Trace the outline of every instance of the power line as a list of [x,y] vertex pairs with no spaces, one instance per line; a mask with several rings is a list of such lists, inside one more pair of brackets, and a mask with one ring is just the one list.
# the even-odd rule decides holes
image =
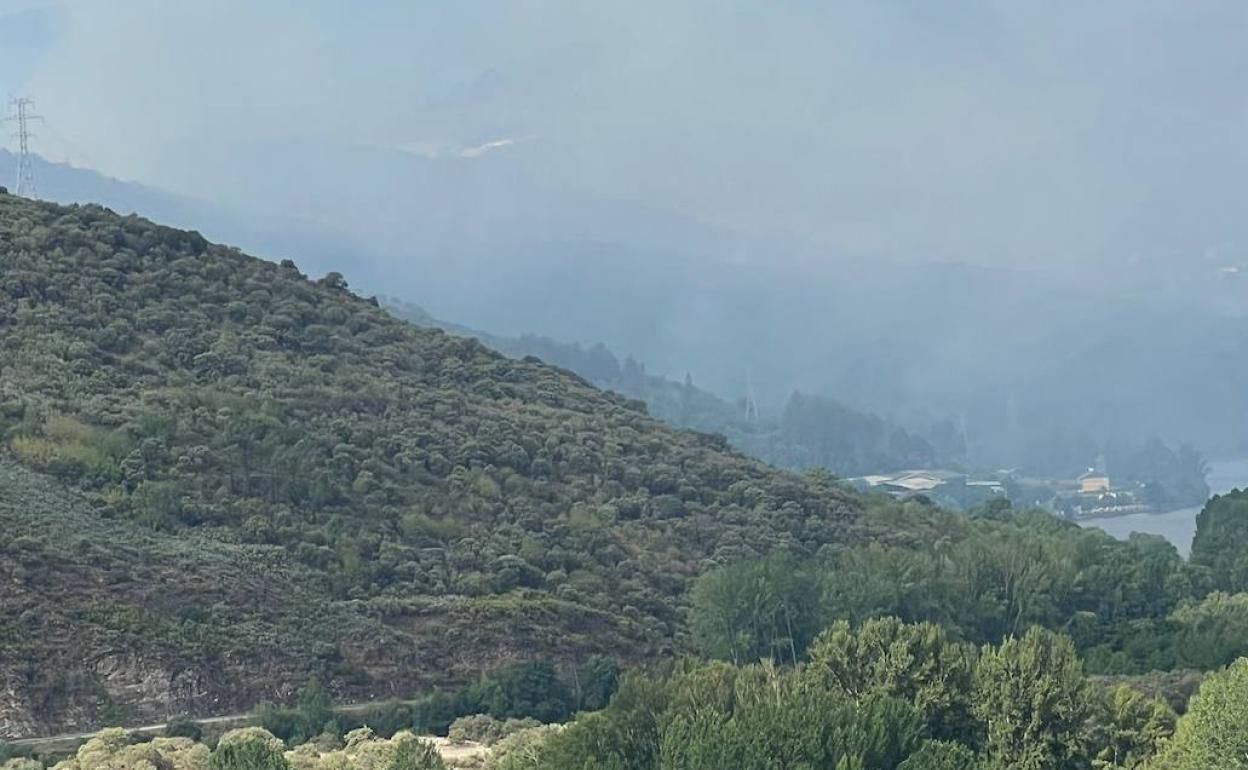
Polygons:
[[11,112],[5,121],[16,123],[17,131],[11,136],[19,141],[17,179],[15,193],[20,196],[34,198],[37,194],[32,156],[30,149],[30,140],[36,136],[29,130],[29,124],[36,121],[43,121],[42,117],[31,112],[35,102],[27,97],[21,97],[10,101]]

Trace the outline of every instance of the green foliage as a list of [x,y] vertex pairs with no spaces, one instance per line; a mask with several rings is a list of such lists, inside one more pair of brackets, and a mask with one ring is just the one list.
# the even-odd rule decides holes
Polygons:
[[[730,451],[718,437],[671,429],[629,399],[597,390],[569,373],[529,360],[510,360],[475,342],[407,324],[346,290],[341,279],[310,282],[292,266],[265,262],[185,233],[92,206],[66,207],[11,197],[0,199],[0,392],[6,448],[25,466],[80,488],[107,529],[93,543],[131,571],[100,567],[101,553],[70,553],[66,559],[22,566],[24,605],[6,602],[0,612],[51,617],[85,646],[73,657],[91,661],[120,641],[207,673],[223,660],[236,670],[257,661],[234,698],[243,707],[317,676],[359,696],[471,679],[476,661],[556,654],[565,665],[597,651],[627,661],[646,659],[684,634],[686,589],[705,566],[783,549],[807,554],[857,537],[858,503],[828,482],[778,471]],[[203,540],[241,562],[263,564],[283,585],[250,603],[211,585],[243,586],[250,573],[205,566],[186,572]],[[159,534],[163,604],[142,599],[134,573],[150,572],[145,558]],[[402,681],[369,681],[367,671],[395,671]],[[16,513],[5,512],[4,531],[17,532]],[[20,633],[32,646],[38,635],[17,624]],[[40,540],[45,555],[65,547]],[[0,660],[24,660],[6,647]],[[421,667],[398,665],[419,655]]]
[[176,483],[168,481],[143,481],[134,490],[131,500],[136,518],[148,526],[157,529],[171,529],[177,524],[182,512],[181,497]]
[[[30,758],[31,754],[29,750],[4,741],[0,741],[0,763],[7,768],[7,763],[13,762]],[[15,769],[18,766],[14,764]]]
[[313,679],[298,693],[297,708],[300,715],[311,728],[322,727],[333,719],[333,699],[317,679]]
[[818,593],[813,573],[795,559],[785,554],[774,554],[762,559],[740,562],[706,573],[696,582],[691,593],[690,623],[695,643],[704,654],[740,664],[763,659],[796,663],[819,628]]
[[[1120,674],[1169,669],[1177,665],[1222,665],[1243,650],[1232,614],[1224,614],[1229,631],[1219,637],[1210,623],[1196,628],[1176,609],[1206,594],[1205,569],[1188,567],[1170,544],[1155,536],[1135,535],[1123,543],[1096,529],[1084,529],[1043,512],[1003,508],[971,519],[918,503],[876,499],[868,501],[864,522],[878,534],[877,543],[823,550],[813,559],[796,559],[783,555],[737,562],[702,576],[691,593],[690,625],[697,648],[708,656],[740,662],[763,658],[792,663],[824,619],[845,619],[851,626],[889,615],[906,622],[928,621],[942,626],[950,637],[981,644],[994,643],[1036,624],[1071,635],[1092,671]],[[790,648],[788,618],[792,617],[796,643]]]
[[[53,770],[133,770],[151,768],[162,770],[209,770],[213,767],[208,747],[184,737],[159,737],[146,741],[142,741],[118,728],[102,730],[82,744],[73,755],[57,763]],[[14,767],[6,765],[6,770],[40,770],[42,764],[36,762],[33,767]],[[261,762],[250,766],[258,769],[279,766]]]
[[1088,689],[1077,654],[1069,639],[1034,627],[1021,638],[1008,638],[999,647],[985,646],[981,652],[974,676],[973,713],[985,726],[984,752],[990,767],[1014,770],[1055,770],[1068,767],[1085,754],[1085,724],[1091,712]]
[[855,700],[811,684],[795,672],[780,671],[769,664],[740,667],[720,663],[685,668],[668,677],[648,679],[629,677],[606,710],[584,715],[561,730],[545,731],[536,746],[525,738],[520,751],[503,745],[505,756],[497,765],[510,770],[614,768],[620,770],[701,770],[821,767],[894,768],[919,745],[924,726],[920,715],[905,702],[871,695]]
[[[304,689],[298,709],[262,708],[258,714],[264,727],[293,745],[311,739],[326,726],[347,728],[367,727],[374,733],[387,737],[407,728],[422,734],[448,735],[457,739],[491,743],[517,731],[545,722],[563,720],[578,708],[599,709],[605,706],[619,685],[619,666],[612,659],[592,655],[584,664],[560,673],[550,660],[523,661],[492,669],[464,688],[439,690],[408,702],[391,701],[373,704],[366,711],[334,716],[320,689]],[[311,715],[310,698],[323,704],[317,715]]]
[[283,709],[265,703],[257,710],[257,717],[261,726],[270,733],[291,745],[301,744],[324,732],[335,734],[342,732],[334,717],[332,698],[317,680],[313,679],[299,691],[295,709]]
[[411,705],[411,727],[422,734],[445,734],[457,718],[480,712],[480,704],[468,698],[465,690],[452,693],[440,691],[419,698]]
[[1199,601],[1190,601],[1181,606],[1172,614],[1171,619],[1175,625],[1175,642],[1176,656],[1180,665],[1201,670],[1220,668],[1248,652],[1248,593],[1230,595],[1220,592],[1213,592]]
[[508,736],[495,745],[486,763],[487,770],[521,770],[538,767],[543,755],[549,751],[549,742],[552,736],[563,729],[563,725],[545,725],[520,731]]
[[264,729],[256,727],[250,727],[231,731],[222,736],[211,755],[210,762],[210,770],[290,770],[290,766],[284,754],[285,747],[280,740]]
[[943,628],[930,623],[906,625],[896,618],[870,620],[853,630],[846,621],[839,621],[819,636],[811,647],[805,675],[822,688],[856,698],[872,695],[898,698],[912,705],[923,718],[933,734],[941,737],[967,739],[974,733],[970,717],[970,697],[973,649],[966,645],[950,642]]
[[605,767],[632,770],[709,770],[721,768],[898,768],[902,770],[1125,770],[1147,767],[1173,730],[1175,714],[1164,702],[1125,685],[1102,688],[1086,679],[1070,638],[1037,628],[974,655],[930,624],[908,625],[886,618],[855,629],[839,622],[811,645],[810,662],[792,669],[768,662],[741,667],[727,662],[683,662],[664,672],[643,676],[630,673],[606,709],[581,715],[568,725],[523,732],[502,744],[493,767],[509,770],[557,770]]
[[918,749],[897,766],[897,770],[977,770],[979,762],[975,752],[963,744],[947,741],[929,740],[923,742]]
[[1149,697],[1126,685],[1118,685],[1105,692],[1096,704],[1097,713],[1093,721],[1092,745],[1100,747],[1092,758],[1092,766],[1097,770],[1130,770],[1143,767],[1156,753],[1162,742],[1173,734],[1177,717],[1172,709],[1162,700]]
[[1129,673],[1172,668],[1184,653],[1171,615],[1182,602],[1205,595],[1204,569],[1187,567],[1171,544],[1157,537],[1136,535],[1124,543],[1094,529],[1084,529],[1040,511],[1008,511],[1004,517],[967,520],[931,507],[880,501],[867,509],[867,520],[886,539],[897,540],[896,532],[914,532],[914,536],[892,546],[876,544],[830,552],[816,565],[823,587],[823,613],[855,622],[890,614],[909,622],[926,620],[942,624],[952,635],[979,643],[992,643],[1036,625],[1069,633],[1088,660],[1090,669],[1107,673]]
[[496,718],[534,718],[541,722],[562,721],[571,713],[575,705],[572,694],[549,661],[529,661],[504,667],[483,678],[466,692],[467,701],[481,706],[484,712]]
[[633,675],[623,677],[619,691],[605,710],[584,715],[563,729],[543,732],[536,745],[525,745],[523,751],[511,751],[502,765],[507,770],[596,770],[603,767],[612,770],[656,770],[660,750],[661,729],[668,719],[666,712],[673,693],[664,681]]
[[605,708],[619,685],[620,667],[615,660],[603,655],[593,655],[575,671],[575,683],[577,706],[580,710],[593,711]]
[[448,737],[452,742],[475,742],[487,745],[492,745],[518,732],[535,728],[541,726],[538,721],[530,718],[499,720],[484,714],[478,714],[458,718],[449,726]]
[[1209,567],[1209,575],[1215,588],[1230,592],[1248,591],[1248,490],[1236,490],[1227,494],[1213,497],[1205,505],[1197,517],[1197,529],[1192,543],[1191,564]]
[[1191,701],[1187,712],[1178,722],[1174,736],[1151,766],[1161,770],[1242,770],[1248,767],[1248,659],[1240,658],[1224,671],[1208,675]]
[[401,732],[391,739],[390,753],[385,762],[380,766],[379,770],[445,770],[446,766],[436,748],[431,744],[418,738],[410,732]]
[[659,766],[667,770],[716,770],[727,767],[760,770],[773,767],[835,767],[842,763],[873,767],[894,767],[914,749],[922,734],[922,721],[912,709],[900,701],[869,697],[855,703],[823,690],[797,695],[766,681],[739,682],[730,712],[718,712],[709,709],[674,715],[664,730]]
[[201,740],[203,735],[203,728],[199,722],[187,716],[177,716],[168,720],[165,726],[164,733],[166,737],[183,737],[197,742]]
[[773,461],[793,467],[823,467],[844,475],[878,472],[891,469],[931,467],[944,462],[957,462],[965,459],[964,452],[947,452],[942,456],[931,442],[888,424],[877,416],[858,412],[828,398],[794,392],[787,401],[779,421],[779,434],[784,442],[767,453]]
[[285,757],[293,770],[445,770],[446,766],[435,746],[407,731],[400,731],[389,739],[380,738],[368,728],[360,728],[348,732],[341,741],[320,739],[314,742],[306,743],[286,753]]
[[491,335],[438,321],[416,305],[386,298],[385,307],[395,315],[422,326],[434,326],[458,335],[477,338],[492,348],[515,358],[535,357],[578,374],[595,385],[643,401],[650,413],[670,424],[719,435],[736,448],[779,467],[797,469],[824,468],[846,477],[892,469],[964,464],[966,457],[965,439],[949,420],[937,423],[924,436],[892,426],[876,415],[857,411],[826,397],[793,392],[779,415],[760,415],[752,402],[731,403],[695,386],[688,375],[683,382],[649,374],[644,365],[627,356],[623,361],[601,344],[586,347],[533,335],[510,338]]
[[385,701],[369,705],[356,722],[340,714],[338,721],[346,730],[366,726],[378,735],[391,736],[402,730],[417,727],[413,708],[411,704],[399,701]]

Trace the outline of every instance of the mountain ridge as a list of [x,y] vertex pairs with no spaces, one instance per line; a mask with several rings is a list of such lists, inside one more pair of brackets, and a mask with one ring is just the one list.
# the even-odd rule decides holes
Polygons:
[[[25,607],[5,601],[0,679],[13,683],[0,698],[10,724],[36,722],[47,732],[97,722],[113,706],[148,715],[170,705],[139,686],[110,688],[101,661],[108,637],[144,662],[147,623],[167,630],[165,654],[176,670],[199,670],[187,661],[255,658],[268,666],[285,642],[306,650],[232,698],[278,697],[315,675],[345,698],[470,680],[493,661],[545,655],[568,664],[595,652],[631,660],[684,644],[684,593],[691,579],[717,563],[779,549],[809,553],[874,536],[861,523],[857,499],[823,478],[780,472],[728,449],[722,438],[668,428],[631,401],[535,361],[507,359],[477,343],[399,321],[349,290],[336,273],[311,282],[290,261],[277,265],[208,242],[197,233],[160,227],[95,206],[62,206],[6,196],[0,198],[0,424],[8,455],[44,483],[65,486],[87,505],[60,527],[71,532],[84,515],[120,528],[121,535],[85,540],[106,550],[108,558],[67,555],[52,531],[34,539],[45,568],[31,574],[19,559],[5,559],[3,572],[24,587]],[[30,666],[18,654],[40,631],[28,621],[53,604],[49,587],[84,569],[93,579],[73,582],[63,601],[92,608],[109,589],[98,563],[142,561],[147,536],[175,551],[211,537],[231,554],[275,553],[274,582],[292,581],[310,592],[265,629],[210,612],[183,614],[131,580],[111,634],[91,635],[91,618],[69,618],[70,633]],[[204,596],[192,570],[168,569],[162,595]],[[66,671],[58,702],[30,703],[42,673]],[[11,518],[30,515],[20,500],[8,499]],[[238,627],[234,653],[222,640],[224,629]],[[207,573],[220,581],[237,571],[224,568]]]

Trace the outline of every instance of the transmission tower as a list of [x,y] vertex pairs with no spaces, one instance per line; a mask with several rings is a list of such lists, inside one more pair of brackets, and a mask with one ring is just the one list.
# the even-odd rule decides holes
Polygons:
[[11,101],[11,112],[6,121],[16,123],[16,131],[12,135],[18,142],[18,167],[15,193],[20,196],[35,198],[37,193],[29,139],[36,137],[29,129],[29,123],[42,120],[42,116],[33,114],[32,110],[34,103],[31,98],[21,97]]

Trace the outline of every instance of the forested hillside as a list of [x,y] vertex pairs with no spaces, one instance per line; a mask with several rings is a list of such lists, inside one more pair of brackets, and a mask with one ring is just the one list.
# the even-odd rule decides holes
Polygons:
[[[224,680],[216,691],[224,701],[286,691],[317,673],[340,695],[362,695],[471,676],[492,663],[522,656],[580,657],[599,650],[632,660],[680,644],[684,626],[683,596],[690,580],[716,563],[782,548],[804,554],[861,536],[856,503],[825,481],[778,472],[729,450],[719,437],[672,430],[646,414],[641,404],[597,390],[575,376],[533,361],[507,359],[472,340],[410,326],[351,293],[338,275],[310,282],[288,261],[278,265],[95,206],[65,207],[2,195],[0,201],[0,424],[6,452],[22,467],[5,470],[5,536],[3,616],[2,704],[11,724],[69,725],[97,722],[104,703],[139,709],[159,699],[170,678],[245,664],[265,670],[241,691]],[[107,674],[119,659],[136,673],[124,686],[110,684]],[[217,695],[190,686],[190,705],[204,707]],[[269,627],[260,627],[247,601],[265,601]],[[33,703],[34,692],[65,692],[64,703]],[[46,506],[34,506],[26,489],[47,489]],[[75,487],[72,504],[62,502],[57,486]],[[48,675],[67,680],[58,689],[42,687]],[[55,629],[57,644],[31,646]]]
[[476,338],[491,348],[517,358],[532,356],[580,375],[593,384],[645,402],[650,414],[675,426],[724,435],[733,447],[780,467],[793,469],[824,468],[844,477],[912,468],[965,466],[967,459],[965,440],[949,420],[935,421],[924,435],[892,423],[876,415],[858,411],[827,397],[792,392],[780,413],[769,413],[744,397],[732,403],[696,385],[688,376],[683,383],[647,372],[645,364],[628,355],[622,359],[600,343],[588,347],[531,334],[514,337],[499,336],[439,320],[415,304],[387,297],[382,304],[396,315],[419,325],[439,328],[456,335]]

